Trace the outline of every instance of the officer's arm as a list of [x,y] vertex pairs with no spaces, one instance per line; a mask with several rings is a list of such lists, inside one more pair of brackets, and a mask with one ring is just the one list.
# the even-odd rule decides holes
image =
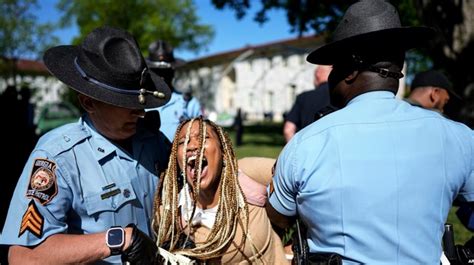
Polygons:
[[[105,232],[86,235],[54,234],[35,247],[11,246],[9,252],[9,264],[68,264],[89,263],[106,258],[111,254],[109,249],[105,242]],[[132,232],[132,228],[127,227],[125,230],[125,237],[124,250],[129,249]]]
[[283,132],[286,143],[287,142],[293,137],[296,132],[297,127],[296,124],[291,121],[287,120],[284,124]]
[[294,164],[292,161],[296,158],[294,157],[295,151],[295,144],[298,140],[292,141],[285,146],[282,152],[279,156],[272,172],[273,176],[272,180],[268,188],[269,195],[265,205],[267,214],[274,227],[285,229],[289,227],[294,223],[296,214],[296,193],[297,191],[294,184],[293,168]]
[[265,205],[266,211],[269,218],[272,224],[277,227],[283,230],[284,230],[290,227],[295,221],[295,217],[292,217],[286,216],[280,213],[277,210],[276,211],[268,200]]

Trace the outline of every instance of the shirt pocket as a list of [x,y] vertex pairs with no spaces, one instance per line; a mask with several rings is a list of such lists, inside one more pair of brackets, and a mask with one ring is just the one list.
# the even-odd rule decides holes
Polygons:
[[131,183],[130,181],[118,184],[114,187],[104,191],[96,192],[84,197],[86,211],[89,216],[93,216],[102,212],[117,212],[129,202],[133,201],[137,198]]

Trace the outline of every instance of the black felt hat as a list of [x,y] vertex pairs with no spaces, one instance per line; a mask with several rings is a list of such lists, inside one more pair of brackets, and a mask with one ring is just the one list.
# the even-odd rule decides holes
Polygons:
[[47,50],[44,55],[44,62],[49,71],[61,81],[78,92],[100,101],[116,106],[132,109],[154,108],[163,105],[168,102],[171,96],[171,90],[161,78],[149,70],[136,41],[130,34],[123,30],[109,27],[99,27],[88,34],[82,43],[77,46],[70,45],[58,46]]
[[323,65],[334,65],[346,55],[357,53],[362,50],[375,54],[389,53],[394,50],[403,51],[421,46],[434,36],[434,30],[426,27],[402,27],[397,10],[389,3],[383,0],[362,0],[349,7],[335,31],[331,42],[313,51],[307,56],[307,61],[311,63]]
[[147,63],[150,68],[155,69],[174,69],[185,64],[185,62],[183,59],[177,58],[174,55],[173,47],[166,42],[162,40],[157,40],[149,45],[148,52],[149,50],[149,56],[147,59]]
[[454,91],[451,83],[444,74],[438,71],[434,70],[430,70],[416,74],[413,80],[411,85],[411,89],[413,90],[420,87],[436,87],[444,89],[454,96],[460,99],[462,98]]

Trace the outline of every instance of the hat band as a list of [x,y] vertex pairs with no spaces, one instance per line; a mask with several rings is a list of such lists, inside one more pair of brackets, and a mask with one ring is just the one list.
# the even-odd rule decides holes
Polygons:
[[122,94],[135,95],[137,95],[141,92],[137,91],[134,91],[130,89],[125,89],[112,86],[104,83],[92,77],[88,76],[85,72],[79,65],[77,62],[77,56],[74,60],[74,64],[76,68],[83,78],[87,81],[94,84],[106,89]]
[[390,78],[399,79],[403,77],[404,76],[402,73],[398,72],[394,72],[389,70],[385,68],[381,68],[375,67],[371,65],[372,66],[369,66],[367,70],[371,71],[372,72],[378,73],[381,77],[385,78],[390,77]]
[[[89,76],[85,72],[79,65],[77,62],[77,56],[74,60],[74,64],[76,68],[82,77],[87,81],[101,87],[117,93],[129,95],[138,95],[138,100],[141,105],[146,103],[145,95],[150,94],[157,98],[163,99],[165,98],[165,94],[161,92],[157,91],[151,91],[144,89],[146,88],[141,88],[136,91],[129,89],[118,88],[104,83]],[[144,76],[148,69],[145,67],[142,72],[140,83],[140,87],[142,85],[144,80]]]
[[150,66],[152,66],[156,68],[172,68],[172,67],[171,63],[166,62],[162,61],[150,61],[149,59],[148,63],[149,61]]

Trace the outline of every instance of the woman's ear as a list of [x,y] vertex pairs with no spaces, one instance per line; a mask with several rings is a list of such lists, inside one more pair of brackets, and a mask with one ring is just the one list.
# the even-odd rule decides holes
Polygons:
[[92,113],[95,111],[95,107],[94,100],[91,98],[87,96],[80,94],[78,94],[78,99],[80,103],[84,110],[88,113]]

